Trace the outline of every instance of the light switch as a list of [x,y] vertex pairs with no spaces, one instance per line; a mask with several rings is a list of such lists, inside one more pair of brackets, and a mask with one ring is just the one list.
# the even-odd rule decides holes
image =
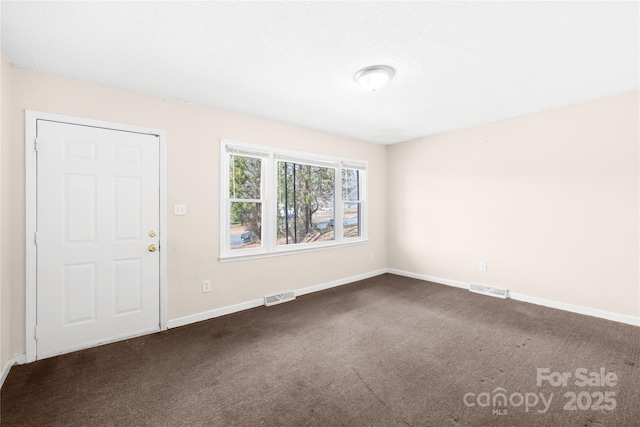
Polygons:
[[186,205],[182,204],[178,204],[174,205],[174,215],[185,215],[187,214],[186,209]]

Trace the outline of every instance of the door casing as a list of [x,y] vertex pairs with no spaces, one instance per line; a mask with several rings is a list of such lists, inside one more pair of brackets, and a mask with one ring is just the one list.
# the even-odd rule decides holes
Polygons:
[[29,110],[25,110],[25,179],[26,221],[25,246],[26,266],[25,325],[26,339],[25,343],[26,363],[36,361],[37,342],[35,337],[37,321],[36,314],[36,271],[37,263],[35,238],[37,227],[36,217],[37,195],[37,169],[35,145],[37,134],[37,120],[45,120],[124,131],[156,135],[159,137],[160,150],[159,179],[159,195],[160,269],[160,330],[167,330],[167,274],[166,185],[166,131],[159,129],[133,126]]

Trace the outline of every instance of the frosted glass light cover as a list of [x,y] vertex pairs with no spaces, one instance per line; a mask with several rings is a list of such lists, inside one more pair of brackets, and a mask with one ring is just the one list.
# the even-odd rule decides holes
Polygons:
[[391,67],[379,65],[365,68],[356,73],[355,79],[364,89],[371,91],[376,91],[385,85],[391,78],[394,75],[394,71]]

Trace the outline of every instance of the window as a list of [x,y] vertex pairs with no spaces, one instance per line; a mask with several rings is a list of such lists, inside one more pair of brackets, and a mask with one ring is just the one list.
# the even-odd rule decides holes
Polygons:
[[278,180],[277,184],[278,202],[278,228],[277,245],[284,245],[322,241],[334,241],[334,228],[330,225],[334,214],[333,207],[335,203],[335,172],[334,168],[283,161],[278,161]]
[[262,238],[262,211],[264,203],[262,197],[262,158],[249,157],[230,153],[229,158],[229,181],[230,233],[231,238],[230,243],[231,249],[254,247],[260,247]]
[[361,174],[359,169],[342,168],[342,192],[343,214],[343,227],[344,237],[355,237],[361,235],[361,220],[362,212],[361,183],[360,185]]
[[355,243],[366,241],[366,203],[365,190],[366,162],[289,151],[228,141],[221,141],[221,259],[255,257]]

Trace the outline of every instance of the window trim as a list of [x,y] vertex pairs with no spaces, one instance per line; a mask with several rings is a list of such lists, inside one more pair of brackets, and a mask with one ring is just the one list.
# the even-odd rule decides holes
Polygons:
[[[347,204],[359,204],[358,221],[358,230],[361,235],[362,233],[362,226],[364,214],[364,208],[363,208],[366,197],[362,197],[366,188],[365,184],[366,180],[362,175],[366,175],[366,169],[363,169],[358,166],[355,167],[343,161],[339,174],[342,182],[342,171],[347,170],[358,171],[358,199],[354,200],[344,198],[344,189],[340,185],[340,202],[342,206],[342,225],[344,225],[344,206]],[[344,235],[344,228],[341,233]]]
[[[226,194],[226,207],[227,219],[226,223],[228,226],[232,203],[261,203],[261,219],[266,213],[266,208],[267,202],[266,195],[267,185],[266,183],[267,173],[264,166],[264,159],[269,156],[262,153],[252,152],[247,150],[243,151],[235,148],[226,151],[226,160],[227,164],[226,169],[227,174],[224,183],[227,186],[225,192],[220,194]],[[230,164],[229,160],[231,154],[244,157],[257,159],[261,159],[260,176],[260,199],[244,199],[230,196],[229,177],[228,173]],[[256,253],[262,253],[264,250],[264,227],[262,227],[263,231],[261,238],[261,247],[242,249],[249,254]],[[228,234],[225,244],[228,244],[226,248],[229,252],[232,252],[230,245],[230,228],[226,227]],[[264,225],[264,218],[262,222]]]
[[[291,150],[224,139],[220,139],[220,244],[219,261],[223,262],[286,255],[368,243],[367,161]],[[318,242],[277,245],[277,166],[279,161],[286,161],[335,168],[334,193],[334,240]],[[230,214],[231,198],[229,194],[229,154],[258,158],[262,159],[261,172],[262,201],[262,227],[261,246],[257,248],[231,249],[230,238]],[[360,189],[361,216],[360,237],[343,237],[343,221],[337,221],[336,218],[343,218],[342,181],[342,168],[349,169],[357,169],[362,172],[359,183]]]

